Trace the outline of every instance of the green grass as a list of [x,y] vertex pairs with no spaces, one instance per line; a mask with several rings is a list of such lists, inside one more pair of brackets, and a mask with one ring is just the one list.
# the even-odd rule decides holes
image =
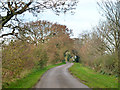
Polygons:
[[86,85],[91,88],[118,88],[118,79],[112,76],[105,75],[99,74],[101,73],[96,72],[93,70],[82,65],[78,63],[75,63],[70,69],[69,67],[69,71],[73,74],[73,76],[77,77],[80,81]]
[[50,69],[57,66],[64,64],[66,63],[61,63],[59,64],[51,65],[47,66],[42,69],[33,69],[33,71],[25,77],[21,79],[20,79],[15,82],[9,83],[11,84],[7,87],[4,88],[30,88],[34,87],[34,86],[45,72]]

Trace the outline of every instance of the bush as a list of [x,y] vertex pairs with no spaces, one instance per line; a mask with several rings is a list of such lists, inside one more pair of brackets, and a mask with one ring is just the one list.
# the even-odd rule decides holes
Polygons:
[[113,75],[118,76],[118,63],[116,55],[115,54],[109,55],[111,54],[107,55],[104,55],[93,58],[86,58],[82,57],[81,60],[81,61],[84,65],[93,68],[91,69],[95,69],[95,71],[100,72],[102,74]]
[[47,54],[43,47],[39,48],[41,45],[39,47],[32,44],[27,44],[29,43],[21,41],[17,40],[19,41],[10,42],[9,45],[4,46],[2,52],[2,75],[3,83],[7,82],[8,83],[14,81],[23,77],[25,76],[21,74],[24,73],[26,74],[30,72],[25,73],[26,70],[32,70],[32,68],[37,67],[39,65],[40,68],[43,68],[46,64],[48,59]]

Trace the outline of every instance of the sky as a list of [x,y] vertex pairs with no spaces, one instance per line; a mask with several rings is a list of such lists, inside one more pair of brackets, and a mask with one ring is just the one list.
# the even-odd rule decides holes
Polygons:
[[[43,13],[40,14],[39,17],[40,20],[46,20],[52,22],[56,23],[54,22],[56,22],[60,24],[66,25],[68,28],[73,30],[74,37],[73,35],[72,38],[76,38],[80,35],[79,34],[85,31],[90,31],[92,27],[93,27],[98,24],[98,23],[101,18],[101,17],[98,10],[96,1],[98,0],[79,0],[79,4],[78,2],[77,6],[75,11],[74,9],[75,13],[74,15],[71,15],[71,13],[63,14],[58,15],[60,16],[55,15],[53,11],[48,10]],[[27,16],[26,19],[29,20],[33,21],[33,18]],[[35,17],[34,20],[36,20]]]
[[[73,38],[77,38],[79,35],[80,34],[85,31],[91,31],[92,27],[96,26],[101,18],[101,17],[98,10],[96,1],[99,1],[97,0],[79,0],[79,4],[78,2],[76,9],[74,10],[75,14],[73,16],[71,13],[61,14],[59,16],[55,14],[52,10],[47,10],[44,12],[39,14],[38,17],[38,18],[33,17],[31,13],[30,15],[30,13],[25,15],[24,18],[25,21],[31,21],[42,20],[46,20],[50,22],[56,23],[57,22],[59,24],[66,25],[68,28],[73,30],[73,35],[75,35],[70,37]],[[5,33],[7,32],[2,32]],[[21,15],[20,16],[21,18]]]

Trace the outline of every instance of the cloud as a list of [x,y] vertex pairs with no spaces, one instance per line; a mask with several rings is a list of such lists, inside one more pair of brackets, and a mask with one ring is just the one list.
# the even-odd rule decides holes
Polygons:
[[82,4],[90,3],[94,3],[96,1],[94,0],[80,0],[78,1]]
[[[55,15],[53,12],[54,11],[48,10],[47,10],[44,12],[39,14],[39,19],[42,20],[46,20],[51,22],[55,22],[53,23],[57,22],[57,23],[66,25],[68,28],[73,29],[73,32],[75,36],[73,37],[76,37],[82,32],[85,30],[89,30],[88,31],[92,28],[91,27],[96,25],[101,17],[100,16],[97,10],[96,5],[97,7],[96,0],[80,0],[80,2],[79,2],[75,11],[75,14],[73,15],[69,14],[71,13],[64,14],[60,14],[60,16]],[[36,19],[34,18],[33,18],[34,20]],[[28,16],[27,17],[29,20]]]

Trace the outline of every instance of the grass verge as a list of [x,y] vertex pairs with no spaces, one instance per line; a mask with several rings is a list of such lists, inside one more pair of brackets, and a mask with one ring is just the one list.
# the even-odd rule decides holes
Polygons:
[[10,83],[11,84],[7,87],[4,88],[32,88],[38,81],[44,73],[48,70],[52,68],[60,65],[64,64],[66,63],[58,63],[60,64],[51,65],[47,66],[42,69],[35,69],[29,74],[25,77],[14,82]]
[[80,81],[86,85],[91,88],[118,88],[118,79],[112,76],[105,75],[99,74],[101,73],[96,72],[93,70],[82,65],[78,63],[74,63],[74,65],[73,66],[69,68],[70,73],[74,75],[73,76],[77,77]]

